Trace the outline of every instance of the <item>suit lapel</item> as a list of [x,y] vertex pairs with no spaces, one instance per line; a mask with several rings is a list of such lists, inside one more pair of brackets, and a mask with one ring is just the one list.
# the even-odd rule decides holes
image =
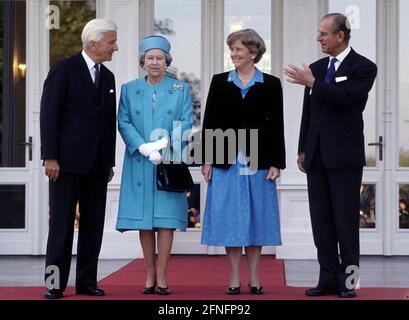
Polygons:
[[100,66],[100,80],[99,84],[100,88],[99,88],[101,96],[101,109],[103,109],[104,105],[105,99],[107,96],[108,90],[113,89],[115,88],[109,88],[108,85],[110,86],[110,85],[107,78],[107,73],[108,69],[102,64]]
[[347,73],[351,65],[353,65],[355,62],[355,58],[356,54],[354,50],[352,48],[351,51],[345,58],[337,70],[335,74],[335,77],[345,76]]
[[77,68],[81,78],[82,78],[84,83],[89,89],[89,90],[92,94],[95,100],[97,100],[97,91],[95,85],[92,80],[88,67],[84,59],[81,54],[82,53],[79,53],[78,60]]
[[329,58],[323,58],[325,59],[321,59],[320,63],[317,66],[315,72],[313,71],[314,76],[318,79],[324,81],[325,81],[325,79],[328,67],[329,62]]

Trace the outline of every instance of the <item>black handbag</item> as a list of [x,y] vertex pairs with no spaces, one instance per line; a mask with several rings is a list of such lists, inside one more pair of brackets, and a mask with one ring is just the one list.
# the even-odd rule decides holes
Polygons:
[[186,192],[192,189],[194,184],[188,167],[184,162],[176,164],[172,162],[168,163],[161,163],[157,165],[157,189],[159,190],[173,192]]

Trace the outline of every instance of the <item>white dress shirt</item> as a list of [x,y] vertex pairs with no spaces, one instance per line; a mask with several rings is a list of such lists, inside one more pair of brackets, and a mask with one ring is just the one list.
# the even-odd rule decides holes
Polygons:
[[[95,62],[86,54],[84,50],[82,50],[81,53],[84,58],[88,68],[93,82],[95,83],[95,73],[96,71],[94,65],[95,67]],[[98,64],[99,69],[100,68],[100,64]]]
[[[335,57],[337,60],[334,65],[335,69],[335,71],[337,71],[339,67],[348,54],[351,52],[351,48],[349,45],[347,48]],[[335,58],[331,56],[329,56],[329,62],[327,68],[328,69],[330,65],[332,58]],[[312,94],[313,88],[311,88],[310,91],[310,95]]]
[[[351,51],[351,47],[349,45],[346,49],[335,57],[337,60],[334,65],[336,72],[343,61],[350,52]],[[330,63],[332,58],[335,58],[331,56],[329,58],[328,69],[330,65]]]

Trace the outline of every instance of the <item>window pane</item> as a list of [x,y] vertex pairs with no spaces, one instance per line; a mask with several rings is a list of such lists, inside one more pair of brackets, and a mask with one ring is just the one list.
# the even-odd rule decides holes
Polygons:
[[25,50],[26,44],[26,1],[0,1],[0,167],[25,167],[25,146],[20,144],[25,142],[26,138],[25,122],[26,122],[25,94],[26,88],[26,54]]
[[373,184],[366,184],[361,186],[360,215],[360,228],[370,228],[368,229],[376,228],[376,186]]
[[[346,14],[349,18],[352,28],[350,44],[354,50],[376,63],[376,39],[377,35],[376,30],[376,0],[329,0],[329,12],[338,12]],[[368,146],[368,142],[375,142],[378,140],[376,132],[376,88],[375,84],[370,93],[368,101],[365,110],[363,114],[364,118],[365,149],[366,155],[367,167],[376,167],[377,151],[376,147]]]
[[189,83],[193,102],[194,124],[194,131],[199,130],[200,126],[201,94],[201,0],[155,0],[155,17],[154,30],[155,34],[159,34],[164,36],[171,42],[171,53],[173,60],[171,65],[167,72],[171,75],[183,81]]
[[50,29],[50,66],[53,66],[58,61],[73,55],[82,50],[81,34],[83,28],[88,21],[96,17],[96,0],[79,0],[75,1],[50,1],[50,5],[56,5],[59,9],[60,29]]
[[408,208],[409,202],[409,184],[401,184],[399,188],[399,228],[402,229],[409,229],[409,206]]
[[[271,0],[257,0],[251,1],[251,6],[248,0],[225,0],[224,37],[225,41],[230,33],[241,29],[250,28],[256,30],[265,42],[267,50],[260,62],[258,62],[257,66],[262,72],[271,73],[271,55],[270,51],[271,47]],[[224,70],[227,71],[234,68],[230,56],[230,51],[226,43],[224,43]]]
[[25,228],[25,185],[0,185],[0,229],[21,229]]
[[188,228],[193,228],[200,229],[201,225],[200,203],[200,184],[195,184],[193,188],[190,192],[187,193],[188,209],[189,215],[188,224]]
[[400,137],[399,142],[400,155],[399,153],[399,167],[409,167],[409,89],[409,75],[407,71],[409,70],[409,19],[407,18],[409,14],[409,1],[403,1],[401,0],[399,4],[399,19],[400,23],[399,30],[399,44],[400,48],[399,53],[399,68],[400,72],[399,81],[399,134]]

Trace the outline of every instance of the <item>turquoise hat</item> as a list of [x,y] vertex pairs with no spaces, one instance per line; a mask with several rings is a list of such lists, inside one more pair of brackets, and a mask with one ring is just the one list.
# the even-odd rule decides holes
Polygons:
[[140,54],[152,49],[159,49],[163,51],[169,55],[171,46],[169,42],[165,37],[157,35],[151,35],[146,37],[140,42],[139,47],[139,52]]

